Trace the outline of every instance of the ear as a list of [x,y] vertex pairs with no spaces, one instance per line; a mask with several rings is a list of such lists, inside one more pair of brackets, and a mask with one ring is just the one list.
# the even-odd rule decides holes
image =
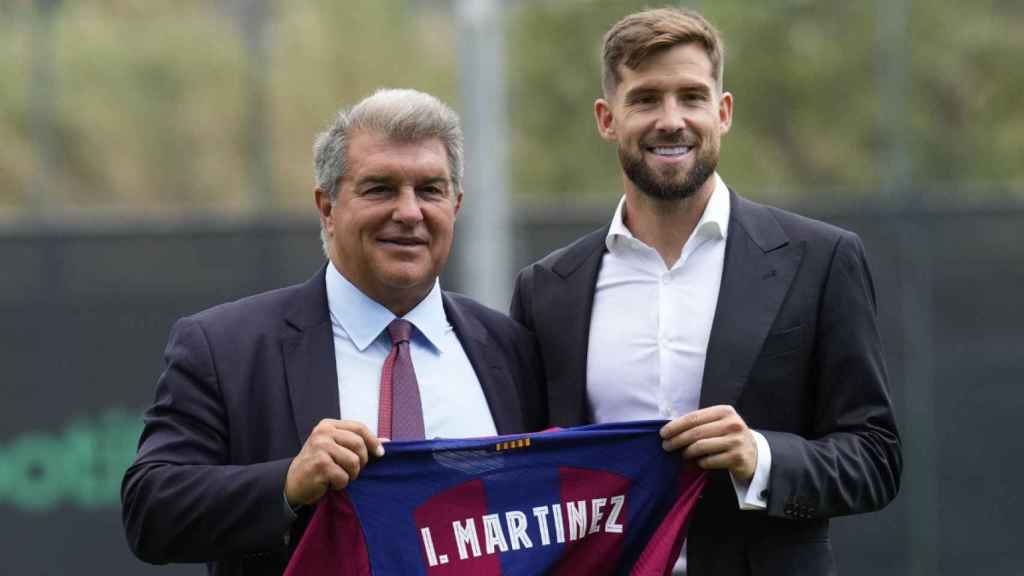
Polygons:
[[614,125],[614,117],[611,105],[608,101],[603,98],[598,98],[594,104],[594,113],[598,131],[602,138],[609,142],[613,142],[617,141],[617,136]]
[[316,205],[322,228],[329,232],[333,232],[333,223],[332,216],[334,204],[326,193],[318,187],[314,191],[314,200]]
[[731,126],[733,111],[733,94],[724,91],[719,99],[718,108],[720,127],[721,134],[727,134]]
[[456,218],[460,210],[463,198],[463,192],[461,191],[454,197],[454,215]]

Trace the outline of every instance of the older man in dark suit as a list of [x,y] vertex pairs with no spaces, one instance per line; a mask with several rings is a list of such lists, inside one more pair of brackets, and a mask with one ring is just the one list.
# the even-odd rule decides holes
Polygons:
[[722,89],[724,55],[717,31],[700,15],[689,10],[659,9],[626,16],[607,33],[604,46],[603,95],[593,107],[600,136],[617,145],[625,194],[610,224],[526,268],[517,279],[511,314],[536,332],[545,366],[550,417],[554,425],[655,418],[669,419],[662,431],[665,446],[712,473],[706,493],[696,510],[687,545],[675,571],[693,576],[834,574],[828,527],[830,517],[876,510],[886,505],[898,491],[902,460],[877,330],[875,293],[859,237],[838,228],[746,200],[728,189],[716,171],[721,139],[732,126],[733,96]]
[[136,460],[125,474],[122,492],[124,522],[131,547],[140,558],[152,562],[206,562],[213,574],[281,574],[309,518],[311,507],[329,490],[343,490],[372,458],[384,454],[381,438],[470,437],[535,430],[543,424],[542,396],[533,387],[540,380],[533,337],[513,321],[466,298],[440,291],[438,276],[447,259],[462,198],[462,136],[457,116],[435,97],[409,90],[382,90],[341,114],[315,144],[316,200],[328,262],[309,282],[224,304],[178,321],[172,331],[154,404],[148,410]]

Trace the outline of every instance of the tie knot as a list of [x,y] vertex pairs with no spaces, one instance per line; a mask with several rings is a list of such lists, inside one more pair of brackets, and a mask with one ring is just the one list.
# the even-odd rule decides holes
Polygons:
[[409,341],[410,339],[412,328],[412,324],[404,319],[395,319],[389,324],[387,329],[393,344],[396,344]]

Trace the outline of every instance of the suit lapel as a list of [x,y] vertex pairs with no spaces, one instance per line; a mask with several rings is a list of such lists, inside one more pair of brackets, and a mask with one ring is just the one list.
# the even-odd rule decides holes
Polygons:
[[767,208],[744,199],[731,192],[731,214],[721,286],[708,346],[700,400],[701,407],[723,404],[735,405],[802,259],[804,245],[791,243]]
[[607,226],[584,237],[569,247],[550,269],[554,273],[547,279],[536,278],[536,282],[547,281],[553,284],[547,289],[536,291],[550,300],[536,303],[537,309],[546,311],[546,317],[543,323],[537,321],[538,337],[545,347],[545,368],[549,386],[549,405],[557,408],[553,413],[553,425],[568,426],[586,423],[590,418],[586,395],[587,359],[591,314],[593,306],[595,285],[605,249],[605,240],[608,230]]
[[317,423],[324,418],[340,419],[337,375],[332,331],[327,302],[324,268],[299,289],[293,306],[286,317],[287,329],[282,341],[282,352],[294,419],[300,444],[304,443]]
[[503,434],[523,432],[525,428],[518,391],[511,377],[511,372],[504,357],[496,351],[492,341],[483,325],[446,293],[442,293],[444,310],[479,380],[498,433]]

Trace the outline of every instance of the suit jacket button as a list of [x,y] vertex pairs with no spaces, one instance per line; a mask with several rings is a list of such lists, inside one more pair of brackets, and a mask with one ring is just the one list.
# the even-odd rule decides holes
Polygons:
[[768,493],[767,489],[762,489],[759,494],[759,497],[765,501],[768,497]]

